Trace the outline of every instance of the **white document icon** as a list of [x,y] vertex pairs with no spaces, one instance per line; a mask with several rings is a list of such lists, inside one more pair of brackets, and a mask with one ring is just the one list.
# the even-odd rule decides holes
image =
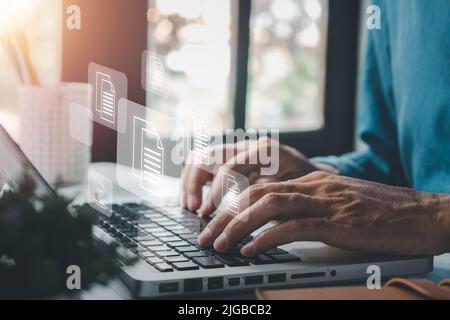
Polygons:
[[152,91],[156,91],[158,93],[164,93],[165,89],[166,81],[166,77],[164,65],[159,57],[154,55],[150,55],[150,61],[151,83],[150,83]]
[[87,197],[88,203],[91,207],[105,215],[109,217],[112,213],[113,191],[113,185],[110,179],[96,172],[94,172],[91,169],[88,173],[88,184]]
[[193,129],[194,133],[193,142],[193,148],[191,148],[191,151],[194,155],[196,159],[205,165],[209,165],[209,137],[204,121],[194,118]]
[[101,119],[102,119],[112,124],[116,123],[115,122],[116,98],[116,94],[114,86],[109,75],[97,71],[96,78],[96,104],[97,102],[96,109],[101,115]]
[[234,176],[224,173],[222,177],[222,198],[226,209],[236,214],[239,214],[239,195],[240,193],[239,186]]
[[157,196],[160,195],[162,187],[164,159],[164,149],[159,135],[148,129],[142,127],[141,132],[141,173],[140,177],[141,183],[141,188]]
[[96,177],[95,181],[94,182],[94,197],[96,205],[103,209],[107,209],[106,203],[106,199],[107,193],[106,188],[102,180]]

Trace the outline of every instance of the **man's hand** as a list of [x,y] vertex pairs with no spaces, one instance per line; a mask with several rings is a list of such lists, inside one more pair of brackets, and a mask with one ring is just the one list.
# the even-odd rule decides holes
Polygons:
[[248,207],[242,208],[241,214],[236,215],[226,211],[219,213],[208,225],[198,238],[199,245],[206,246],[213,244],[215,249],[220,252],[229,250],[249,234],[271,221],[276,221],[275,225],[264,231],[240,250],[243,255],[253,255],[264,252],[273,247],[297,241],[320,241],[332,246],[344,249],[359,250],[390,254],[413,255],[433,255],[450,251],[450,195],[425,193],[321,172],[315,172],[306,176],[285,182],[254,185],[245,190],[241,198],[249,197]]
[[[304,155],[294,149],[267,138],[263,138],[256,141],[243,141],[236,144],[227,144],[214,147],[211,151],[211,157],[215,158],[215,153],[219,152],[223,155],[232,154],[231,159],[223,158],[216,166],[217,175],[206,171],[197,165],[189,164],[185,166],[182,176],[181,205],[194,212],[200,208],[199,215],[204,216],[211,214],[216,208],[213,199],[217,199],[221,192],[221,180],[213,177],[221,177],[221,172],[225,172],[230,170],[246,176],[249,180],[249,184],[256,184],[264,182],[271,182],[282,181],[299,177],[319,169],[316,165],[312,164]],[[272,176],[260,176],[260,170],[263,165],[259,164],[249,164],[248,160],[259,154],[260,148],[267,150],[274,148],[279,148],[279,159],[274,159],[274,161],[279,161],[279,169],[277,174]],[[208,197],[204,203],[202,203],[202,187],[207,184],[211,184],[211,190]]]

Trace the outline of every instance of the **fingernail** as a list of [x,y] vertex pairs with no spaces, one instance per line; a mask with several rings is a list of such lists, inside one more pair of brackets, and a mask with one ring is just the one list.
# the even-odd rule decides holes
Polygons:
[[193,211],[194,210],[195,210],[194,206],[195,202],[195,200],[193,196],[191,195],[189,195],[188,198],[188,206],[189,210]]
[[199,212],[199,216],[202,217],[206,215],[207,215],[209,206],[209,202],[207,201],[205,201],[198,211]]
[[209,228],[205,228],[199,235],[198,237],[198,241],[199,245],[203,246],[208,244],[211,240],[212,233],[211,232]]
[[186,207],[186,198],[184,194],[182,193],[180,196],[180,204],[182,207]]
[[214,249],[218,251],[223,251],[226,249],[227,243],[227,235],[224,233],[223,233],[215,240],[214,245]]
[[241,249],[241,254],[245,256],[252,256],[254,253],[254,246],[253,242],[254,241],[250,242],[243,247]]

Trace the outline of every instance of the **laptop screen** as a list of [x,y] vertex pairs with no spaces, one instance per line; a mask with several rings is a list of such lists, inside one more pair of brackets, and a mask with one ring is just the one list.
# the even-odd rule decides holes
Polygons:
[[12,190],[16,191],[24,177],[25,173],[27,173],[29,177],[35,181],[36,187],[36,193],[39,195],[50,194],[54,194],[54,192],[34,167],[21,150],[8,134],[4,128],[0,124],[0,198],[6,190]]

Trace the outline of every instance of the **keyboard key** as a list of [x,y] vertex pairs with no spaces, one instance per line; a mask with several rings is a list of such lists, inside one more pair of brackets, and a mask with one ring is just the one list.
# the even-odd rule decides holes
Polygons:
[[170,263],[177,262],[184,262],[189,261],[188,258],[185,257],[180,255],[176,255],[178,256],[173,256],[165,257],[164,259],[165,261]]
[[275,255],[271,255],[271,256],[277,263],[294,262],[298,262],[302,260],[298,257],[294,255],[290,254],[277,254]]
[[171,230],[175,231],[188,230],[185,227],[179,224],[175,226],[171,226],[170,229]]
[[152,232],[151,234],[155,237],[159,238],[160,237],[165,237],[174,235],[170,232],[166,231],[162,232]]
[[265,252],[263,252],[267,255],[284,254],[285,254],[289,253],[284,250],[278,248],[274,248],[272,249],[271,249]]
[[167,246],[163,245],[159,246],[154,246],[148,247],[147,246],[148,250],[156,252],[163,251],[167,251],[171,249]]
[[144,228],[146,232],[153,234],[156,233],[162,232],[166,232],[166,230],[165,229],[161,227],[156,227],[158,228]]
[[138,254],[140,257],[145,259],[146,258],[154,257],[155,255],[155,254],[148,251],[142,251],[138,252]]
[[160,258],[156,257],[149,257],[151,258],[147,258],[146,261],[151,264],[153,265],[158,263],[162,263],[164,261]]
[[197,258],[193,258],[193,261],[202,267],[206,269],[215,268],[220,268],[224,267],[224,264],[218,260],[212,257],[195,257]]
[[223,254],[216,254],[215,257],[216,258],[224,263],[228,266],[233,267],[242,266],[246,266],[250,264],[248,262],[244,260],[231,255]]
[[185,241],[179,241],[175,242],[171,242],[167,243],[168,246],[173,247],[178,247],[191,246],[191,244],[189,242]]
[[134,236],[133,239],[137,241],[144,241],[155,240],[155,238],[149,235],[136,235],[138,236]]
[[178,225],[178,223],[173,221],[169,221],[165,222],[158,222],[159,224],[160,225],[164,227],[166,227],[170,229],[170,227],[177,225]]
[[157,263],[159,264],[155,264],[154,267],[158,270],[162,272],[168,272],[173,271],[173,268],[169,265],[166,263]]
[[189,262],[178,262],[172,263],[172,266],[176,269],[181,271],[190,270],[195,270],[200,268],[197,265],[192,262],[188,261]]
[[158,251],[157,254],[158,256],[163,257],[175,256],[179,255],[179,253],[173,250],[167,250],[165,251]]
[[153,246],[158,246],[164,244],[158,240],[147,240],[145,241],[140,241],[140,243],[141,245],[146,247]]
[[194,246],[185,246],[181,247],[177,247],[176,249],[177,251],[182,253],[186,252],[190,252],[199,251],[199,249]]
[[176,236],[167,236],[165,237],[160,237],[159,240],[165,242],[172,242],[181,241],[182,239],[180,237]]
[[150,208],[146,205],[142,203],[126,203],[122,206],[138,211],[136,210],[145,210]]
[[247,260],[253,264],[258,265],[271,264],[276,262],[273,259],[268,256],[262,254],[255,257],[248,257]]
[[194,234],[190,233],[189,235],[181,235],[182,238],[186,240],[193,240],[197,241],[198,237],[198,234]]
[[159,225],[158,225],[154,223],[141,223],[139,222],[135,225],[138,227],[142,229],[148,229],[159,228]]
[[175,230],[171,228],[172,232],[177,235],[181,235],[183,238],[183,235],[192,235],[193,233],[192,231],[188,229],[184,229],[183,227],[183,229]]
[[206,257],[210,255],[207,252],[203,251],[198,251],[196,252],[188,252],[184,253],[185,256],[190,258],[199,257]]
[[157,223],[160,224],[165,222],[169,222],[173,221],[168,218],[163,216],[162,216],[158,218],[153,218],[152,220]]

